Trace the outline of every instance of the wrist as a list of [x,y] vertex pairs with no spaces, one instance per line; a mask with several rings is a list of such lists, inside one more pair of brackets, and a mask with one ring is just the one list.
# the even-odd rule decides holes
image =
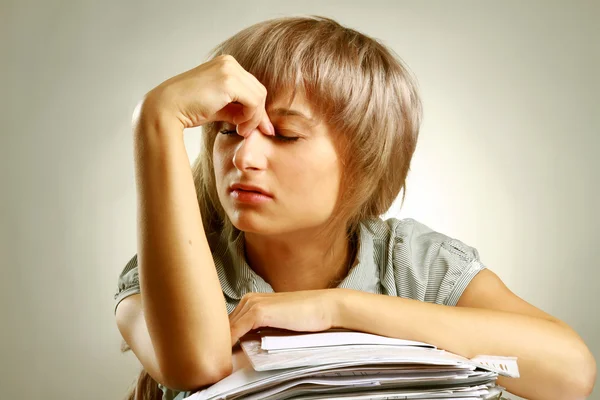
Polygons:
[[352,302],[352,298],[354,297],[355,291],[342,288],[338,288],[334,289],[330,289],[331,328],[336,328],[353,329],[350,322],[348,313],[351,308],[348,304]]
[[174,136],[173,132],[179,132],[181,137],[183,134],[184,126],[182,122],[165,107],[158,96],[151,91],[137,104],[132,116],[132,125],[134,129],[134,134],[143,136],[152,135]]

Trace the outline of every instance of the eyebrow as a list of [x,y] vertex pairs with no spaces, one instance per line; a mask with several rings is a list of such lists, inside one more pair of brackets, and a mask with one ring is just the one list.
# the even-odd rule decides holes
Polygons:
[[270,109],[269,113],[272,114],[279,116],[294,116],[302,118],[310,122],[314,122],[314,119],[309,117],[301,112],[293,109],[282,108],[279,108],[271,110]]

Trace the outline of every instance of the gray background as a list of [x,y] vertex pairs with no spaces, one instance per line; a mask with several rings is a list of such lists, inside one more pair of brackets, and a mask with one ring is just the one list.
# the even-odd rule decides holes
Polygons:
[[[574,327],[600,359],[600,328],[598,308],[598,207],[600,203],[599,120],[599,2],[593,1],[366,1],[303,1],[299,3],[276,1],[231,2],[85,1],[3,1],[0,10],[1,81],[0,204],[0,325],[0,397],[7,399],[119,399],[140,368],[133,355],[119,353],[120,337],[113,318],[113,297],[118,273],[136,250],[135,194],[130,123],[134,105],[145,92],[167,78],[200,64],[211,47],[251,23],[280,15],[322,14],[381,39],[402,57],[418,77],[426,113],[409,180],[407,200],[401,212],[396,204],[387,216],[412,217],[479,249],[484,264],[497,273],[516,294]],[[199,129],[185,133],[190,157],[196,157]]]

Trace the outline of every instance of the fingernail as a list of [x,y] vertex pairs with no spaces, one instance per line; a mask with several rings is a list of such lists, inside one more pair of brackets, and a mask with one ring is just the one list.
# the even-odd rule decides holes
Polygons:
[[275,129],[272,123],[269,123],[270,129],[272,136],[275,136]]

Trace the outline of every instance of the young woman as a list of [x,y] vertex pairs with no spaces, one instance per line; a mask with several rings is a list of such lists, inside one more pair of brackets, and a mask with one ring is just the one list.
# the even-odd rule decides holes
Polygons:
[[[379,219],[406,186],[406,179],[417,140],[421,116],[421,104],[414,79],[397,55],[376,40],[322,16],[277,18],[248,27],[215,48],[209,61],[169,79],[147,93],[137,107],[133,120],[138,208],[138,251],[120,274],[115,308],[117,325],[126,343],[145,368],[129,398],[183,398],[194,390],[222,379],[232,372],[232,347],[247,331],[266,326],[301,331],[318,331],[339,327],[430,343],[466,357],[483,354],[518,356],[520,379],[500,377],[497,382],[515,394],[531,399],[581,399],[591,392],[595,376],[595,361],[582,339],[565,323],[520,299],[491,271],[483,266],[476,249],[411,219]],[[183,141],[184,128],[203,126],[201,154],[191,169]]]

